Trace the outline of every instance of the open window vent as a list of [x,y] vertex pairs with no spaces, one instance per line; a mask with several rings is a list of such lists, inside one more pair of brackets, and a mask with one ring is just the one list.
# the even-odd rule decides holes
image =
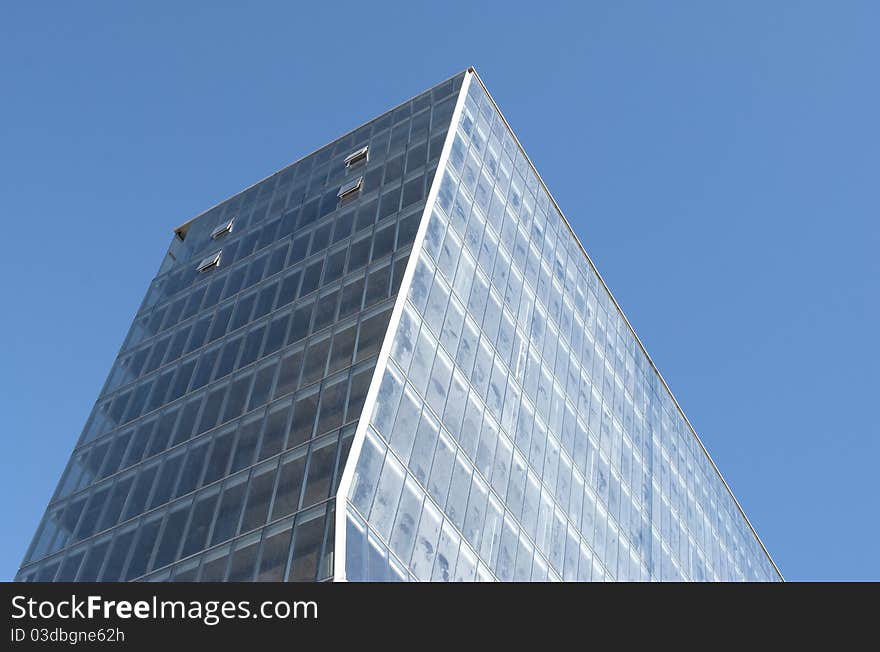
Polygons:
[[234,221],[234,217],[226,222],[216,227],[211,233],[211,239],[217,239],[232,231]]
[[341,186],[338,192],[338,197],[341,199],[359,191],[363,183],[363,177],[358,177],[357,179],[347,182]]
[[367,145],[353,152],[346,157],[344,161],[346,167],[351,167],[362,162],[367,162],[369,157],[369,146]]
[[202,259],[202,260],[197,267],[197,271],[201,273],[206,271],[214,267],[219,266],[222,251],[218,251],[214,253]]

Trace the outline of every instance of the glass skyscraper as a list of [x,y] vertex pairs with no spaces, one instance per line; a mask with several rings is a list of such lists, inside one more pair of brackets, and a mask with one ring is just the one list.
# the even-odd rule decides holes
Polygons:
[[430,581],[781,580],[780,573],[476,73],[470,68],[188,221],[176,231],[17,574],[21,581],[413,580]]

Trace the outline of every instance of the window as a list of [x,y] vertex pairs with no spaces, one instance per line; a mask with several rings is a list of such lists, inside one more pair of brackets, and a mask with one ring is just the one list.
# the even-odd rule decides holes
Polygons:
[[351,167],[360,163],[366,163],[369,159],[369,146],[365,146],[348,155],[344,161],[346,167]]
[[233,227],[234,220],[235,218],[233,217],[226,222],[216,227],[211,233],[211,239],[217,239],[231,232]]
[[204,258],[199,264],[197,268],[198,273],[204,272],[213,267],[219,266],[222,251],[218,251]]
[[363,181],[363,177],[358,177],[357,179],[347,182],[341,186],[337,194],[337,196],[341,199],[356,192],[361,188]]

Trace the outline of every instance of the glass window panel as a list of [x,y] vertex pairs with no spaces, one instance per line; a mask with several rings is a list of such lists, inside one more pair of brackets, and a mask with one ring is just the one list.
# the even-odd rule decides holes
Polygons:
[[324,262],[323,260],[319,260],[306,267],[303,276],[300,292],[300,296],[304,296],[317,289],[321,278]]
[[361,324],[358,340],[358,347],[356,360],[358,362],[378,353],[386,332],[391,313],[391,308],[372,316],[364,319]]
[[165,354],[171,339],[170,336],[157,341],[153,346],[150,356],[144,368],[142,373],[145,374],[149,373],[158,367]]
[[279,375],[275,390],[275,397],[283,396],[296,390],[302,365],[303,354],[303,350],[301,349],[288,353],[283,357],[280,366]]
[[437,548],[437,553],[431,581],[438,582],[449,582],[452,578],[452,573],[456,564],[460,542],[460,538],[448,520],[443,522]]
[[288,525],[281,530],[267,535],[262,547],[260,563],[256,581],[283,581],[291,539],[292,527]]
[[157,464],[149,467],[142,468],[138,475],[123,514],[123,521],[143,512],[150,494],[156,476],[160,466]]
[[240,374],[230,385],[230,390],[224,410],[222,421],[224,422],[241,415],[244,411],[250,387],[251,382],[253,378],[252,373],[248,372],[243,375]]
[[413,214],[400,220],[398,224],[397,247],[401,248],[413,242],[419,226],[421,216],[418,212]]
[[287,343],[290,344],[298,341],[305,337],[309,332],[312,314],[315,303],[312,301],[299,307],[294,311],[291,320],[291,325]]
[[396,333],[393,339],[392,344],[391,356],[398,364],[403,369],[408,369],[412,358],[419,326],[419,318],[412,309],[409,303],[406,303],[399,322]]
[[331,253],[328,258],[325,273],[324,284],[335,281],[343,275],[347,254],[347,248]]
[[249,487],[245,510],[242,519],[241,532],[247,532],[266,523],[275,478],[276,462],[257,470],[253,473]]
[[159,408],[165,404],[165,397],[168,393],[168,389],[171,385],[171,380],[174,374],[175,369],[169,369],[163,373],[158,377],[153,385],[153,392],[150,396],[150,400],[147,404],[144,413],[151,412]]
[[263,277],[268,257],[268,256],[263,255],[251,262],[248,267],[248,271],[244,287],[247,288],[259,282]]
[[233,318],[230,325],[230,330],[236,330],[241,327],[250,322],[250,318],[256,301],[256,293],[251,294],[242,298],[237,301]]
[[441,277],[436,277],[430,291],[428,301],[424,313],[424,319],[434,334],[439,335],[441,332],[449,299],[449,288]]
[[226,333],[230,318],[232,314],[233,304],[231,303],[220,308],[215,317],[212,323],[211,329],[208,341],[213,341],[221,337]]
[[354,211],[351,210],[337,218],[333,236],[333,242],[336,243],[351,235],[354,222]]
[[406,208],[419,201],[424,200],[424,177],[417,177],[406,182],[404,186],[402,202],[402,208]]
[[266,272],[266,276],[272,276],[283,269],[287,254],[287,245],[277,248],[272,252]]
[[329,352],[330,342],[330,337],[325,337],[317,341],[311,341],[306,349],[303,366],[302,379],[302,384],[306,385],[316,381],[324,376]]
[[409,459],[417,431],[421,410],[421,400],[408,386],[404,392],[389,440],[391,447],[404,462]]
[[[86,551],[82,550],[68,554],[61,566],[54,581],[63,582],[73,582],[76,578],[77,573]],[[129,551],[126,548],[126,553]]]
[[182,452],[165,459],[150,505],[151,509],[167,502],[170,498],[175,488],[177,479],[184,457]]
[[335,465],[338,436],[334,434],[330,437],[314,442],[308,461],[308,476],[303,495],[303,507],[305,508],[328,498]]
[[401,189],[399,186],[383,193],[380,199],[378,219],[380,221],[397,212],[400,205]]
[[220,348],[216,347],[203,353],[199,358],[199,365],[193,378],[191,390],[195,390],[205,386],[211,378],[217,358],[220,353]]
[[354,242],[351,247],[348,265],[348,273],[361,269],[367,264],[372,243],[371,238],[367,237]]
[[440,349],[436,355],[430,379],[425,396],[429,405],[437,415],[443,415],[445,404],[452,373],[452,360]]
[[247,467],[253,464],[260,433],[260,427],[262,419],[262,413],[249,417],[244,420],[239,430],[236,448],[232,463],[231,472],[237,471]]
[[445,506],[455,459],[455,445],[445,432],[441,431],[437,442],[437,446],[430,464],[430,476],[427,486],[429,493],[439,505]]
[[410,566],[412,572],[420,581],[429,581],[431,577],[441,525],[441,515],[432,502],[425,500]]
[[250,398],[248,405],[248,411],[252,410],[264,404],[268,401],[270,395],[275,374],[277,367],[277,362],[274,361],[263,366],[256,372],[253,386],[251,391]]
[[275,352],[284,345],[290,315],[283,315],[276,318],[270,322],[263,354],[265,356]]
[[399,558],[408,560],[412,553],[423,500],[424,496],[417,484],[411,477],[407,477],[401,495],[390,538],[391,548]]
[[391,266],[386,264],[379,268],[371,270],[368,275],[364,306],[368,307],[388,297],[390,284],[391,270]]
[[219,582],[225,579],[229,559],[228,546],[221,549],[210,552],[206,557],[200,572],[200,581],[205,582]]
[[368,430],[360,454],[353,478],[349,495],[349,499],[354,507],[364,514],[368,514],[372,503],[384,457],[384,452],[377,438],[372,430]]
[[165,523],[154,561],[151,567],[154,570],[165,566],[178,558],[178,551],[181,546],[181,536],[190,512],[191,499],[175,506],[167,517]]
[[192,334],[186,347],[185,353],[189,353],[200,347],[204,344],[212,319],[212,315],[208,315],[201,318],[194,326],[192,330]]
[[227,427],[214,438],[214,442],[205,472],[204,483],[208,484],[220,478],[225,476],[228,467],[234,441],[234,431],[233,427]]
[[245,493],[247,486],[247,474],[243,474],[227,482],[221,498],[211,539],[212,546],[227,540],[234,536],[237,531],[240,516],[244,502]]
[[179,358],[183,351],[191,330],[191,326],[186,326],[175,333],[167,351],[165,362],[167,363],[175,360]]
[[463,327],[456,357],[456,365],[461,369],[463,373],[469,376],[472,374],[477,353],[479,334],[477,326],[468,318],[466,318]]
[[360,310],[362,303],[363,294],[365,283],[365,278],[360,278],[346,284],[343,288],[341,298],[339,313],[340,319],[351,315]]
[[320,406],[316,434],[321,434],[342,425],[344,416],[345,400],[348,388],[348,377],[344,376],[331,381],[325,382],[321,394]]
[[399,291],[403,277],[408,265],[409,253],[396,257],[393,263],[393,270],[391,282],[391,296],[395,296]]
[[361,413],[373,374],[374,367],[372,363],[367,363],[367,365],[352,373],[352,377],[346,414],[346,423],[360,418]]
[[314,581],[316,578],[318,562],[324,531],[324,512],[321,510],[304,516],[297,520],[294,536],[292,562],[287,581]]
[[472,468],[462,453],[458,453],[453,467],[445,511],[447,518],[461,530],[464,526],[467,501],[471,483]]
[[161,453],[168,444],[171,434],[174,430],[174,423],[177,419],[178,408],[174,407],[169,410],[166,410],[159,419],[159,424],[156,430],[156,434],[150,442],[150,446],[146,457],[151,457],[157,453]]
[[295,270],[285,276],[281,283],[277,303],[277,307],[281,307],[289,304],[296,298],[299,286],[301,274],[301,270]]
[[315,390],[305,395],[301,395],[296,398],[293,417],[287,447],[291,448],[304,442],[311,438],[313,432],[319,395],[317,391]]
[[248,333],[245,339],[239,363],[239,366],[242,367],[256,360],[259,355],[266,329],[265,325],[261,325]]
[[176,494],[178,497],[190,492],[199,486],[210,442],[206,441],[201,441],[194,445],[190,446],[186,456]]
[[356,325],[351,326],[338,331],[333,335],[329,364],[328,373],[333,373],[351,365],[355,342],[356,330]]
[[311,233],[307,233],[294,239],[291,248],[288,265],[293,265],[304,260],[308,249],[308,245]]
[[208,394],[199,424],[198,434],[203,433],[216,426],[220,417],[223,404],[229,386],[226,384],[223,385],[210,391]]
[[126,468],[140,461],[144,458],[144,454],[151,440],[151,436],[158,422],[159,421],[154,418],[143,422],[139,425],[124,458],[120,468]]
[[[317,228],[314,233],[311,248],[310,255],[313,255],[320,251],[324,251],[329,243],[332,226],[332,222],[323,225]],[[332,205],[335,209],[336,203],[336,193],[327,193],[331,198]]]
[[186,557],[199,551],[205,547],[206,540],[213,518],[219,495],[219,491],[212,491],[197,498],[194,506],[191,520],[184,544],[181,556]]
[[102,471],[99,477],[104,478],[116,472],[119,468],[120,463],[127,448],[132,435],[132,429],[116,436],[113,440],[104,462]]
[[110,495],[108,502],[96,531],[102,531],[114,525],[118,522],[119,517],[134,480],[134,476],[131,475],[116,482]]
[[181,412],[181,416],[177,423],[173,440],[173,446],[191,438],[195,433],[195,429],[199,412],[200,411],[204,396],[196,396],[185,404]]
[[246,267],[237,267],[230,272],[227,284],[224,289],[223,298],[228,298],[238,293],[243,285],[246,272]]
[[252,581],[255,570],[257,555],[259,548],[259,536],[248,538],[237,544],[237,548],[234,552],[230,564],[228,581],[232,582],[245,582]]
[[273,503],[271,520],[276,520],[296,512],[299,508],[301,490],[305,473],[306,455],[307,450],[303,448],[294,452],[294,456],[289,458],[282,462],[278,485]]
[[265,459],[284,450],[285,440],[288,430],[288,423],[292,399],[288,398],[273,404],[269,409],[264,428],[262,445],[260,451],[259,460]]
[[151,558],[162,521],[160,514],[146,521],[140,528],[138,533],[136,542],[133,548],[128,568],[126,572],[125,580],[129,581],[143,575]]
[[235,364],[244,338],[240,336],[235,338],[228,340],[223,347],[215,374],[215,378],[221,378],[232,372],[235,368]]
[[419,312],[423,311],[427,300],[429,291],[432,283],[433,275],[429,266],[421,256],[417,262],[409,292],[409,299]]

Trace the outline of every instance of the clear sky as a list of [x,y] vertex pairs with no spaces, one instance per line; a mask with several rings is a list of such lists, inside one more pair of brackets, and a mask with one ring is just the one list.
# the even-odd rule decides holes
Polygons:
[[4,519],[0,534],[0,579],[12,578],[176,224],[471,64],[478,69],[787,579],[880,579],[878,484],[878,334],[880,330],[880,210],[880,83],[880,3],[854,2],[607,2],[557,3],[382,2],[76,3],[8,3],[0,16],[0,290],[0,492]]

